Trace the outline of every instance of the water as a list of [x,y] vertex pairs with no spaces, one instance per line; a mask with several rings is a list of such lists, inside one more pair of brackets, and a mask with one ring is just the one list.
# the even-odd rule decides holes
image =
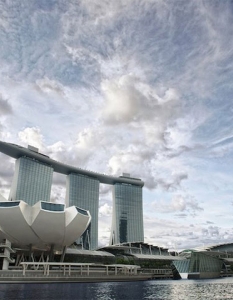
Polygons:
[[219,299],[224,300],[229,299],[233,300],[233,278],[223,278],[225,279],[207,280],[186,280],[174,281],[170,280],[133,282],[97,283],[61,283],[39,284],[0,284],[0,299],[3,300],[48,300],[46,299],[53,300],[93,300],[118,300],[130,299],[135,300],[139,299],[170,300],[208,300]]

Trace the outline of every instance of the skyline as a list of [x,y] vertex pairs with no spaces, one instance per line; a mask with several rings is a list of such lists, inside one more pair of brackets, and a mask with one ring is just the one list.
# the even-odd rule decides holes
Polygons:
[[[127,173],[144,181],[143,202],[145,242],[175,250],[233,241],[232,197],[233,193],[232,152],[232,72],[233,41],[232,37],[233,5],[230,1],[143,1],[105,1],[98,4],[91,0],[78,2],[60,0],[50,1],[0,1],[0,39],[1,43],[0,60],[0,140],[24,146],[31,145],[38,148],[43,153],[60,162],[81,168],[115,176]],[[99,230],[100,246],[107,244],[110,239],[112,199],[110,186],[100,185]],[[0,194],[8,198],[14,170],[14,160],[0,153]],[[65,203],[65,182],[62,176],[53,174],[52,201]]]
[[109,245],[130,242],[144,242],[142,190],[144,183],[141,179],[132,178],[129,174],[124,173],[118,177],[109,176],[63,164],[50,158],[39,151],[39,149],[29,145],[27,148],[17,145],[0,141],[0,152],[15,159],[15,168],[9,196],[2,204],[7,206],[13,201],[23,201],[31,206],[41,201],[60,207],[57,203],[51,202],[51,196],[52,180],[54,172],[65,175],[66,181],[66,191],[65,204],[62,203],[63,211],[66,204],[66,208],[74,207],[78,210],[88,210],[91,216],[91,222],[82,235],[76,241],[77,244],[82,244],[83,249],[92,250],[98,249],[98,226],[99,204],[99,183],[112,185],[113,203],[112,218],[111,237],[109,241]]

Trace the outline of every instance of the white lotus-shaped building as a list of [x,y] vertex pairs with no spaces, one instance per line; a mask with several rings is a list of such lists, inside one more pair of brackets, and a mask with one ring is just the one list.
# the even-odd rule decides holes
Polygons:
[[30,246],[47,249],[47,248],[52,246],[58,249],[70,245],[81,236],[88,226],[91,220],[91,217],[89,211],[73,206],[66,208],[64,204],[59,204],[48,202],[39,201],[33,206],[28,205],[26,202],[20,200],[18,201],[8,201],[0,202],[0,227],[5,236],[12,244],[22,246]]

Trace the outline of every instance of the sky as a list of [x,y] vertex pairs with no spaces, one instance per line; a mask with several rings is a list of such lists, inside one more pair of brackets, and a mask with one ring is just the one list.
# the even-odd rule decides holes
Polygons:
[[[0,140],[24,146],[33,145],[41,152],[56,160],[85,169],[119,177],[123,172],[142,179],[145,183],[143,190],[143,207],[145,242],[176,250],[233,242],[233,57],[233,2],[212,0],[101,0],[0,0]],[[109,243],[111,224],[112,198],[111,186],[101,184],[99,206],[99,245],[103,246]],[[13,177],[15,160],[0,153],[0,195],[8,198]],[[65,177],[54,173],[51,201],[63,204],[65,197]]]

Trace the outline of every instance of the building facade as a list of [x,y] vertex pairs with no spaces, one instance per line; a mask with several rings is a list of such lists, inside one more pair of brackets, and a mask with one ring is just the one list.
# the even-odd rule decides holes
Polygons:
[[143,218],[142,195],[142,187],[130,184],[120,183],[116,183],[113,187],[113,208],[112,225],[110,243],[112,245],[121,243],[130,242],[144,242]]
[[[0,202],[0,222],[1,228],[8,237],[11,242],[17,247],[22,246],[29,249],[33,244],[37,249],[41,249],[45,251],[51,248],[55,247],[56,250],[61,250],[66,246],[70,246],[86,229],[91,219],[90,213],[87,211],[82,209],[78,209],[74,206],[66,208],[64,204],[52,203],[40,201],[32,206],[29,205],[25,202],[20,200],[18,201],[12,201]],[[17,220],[17,226],[12,226],[12,220]]]
[[99,180],[97,179],[86,176],[79,174],[73,173],[67,176],[66,195],[66,203],[67,207],[72,205],[85,209],[89,210],[92,219],[87,229],[82,236],[77,242],[82,244],[85,249],[92,250],[96,249],[98,246],[98,221],[99,199]]
[[[221,258],[221,252],[207,251],[185,250],[179,254],[179,257],[184,259],[180,260],[173,261],[173,271],[176,275],[178,279],[199,279],[216,278],[220,277],[220,273],[223,265],[224,258]],[[226,258],[228,256],[227,253],[224,253]]]
[[50,166],[28,157],[23,156],[17,159],[15,165],[15,170],[9,198],[10,201],[20,200],[24,201],[30,205],[34,205],[37,201],[50,201],[51,187],[52,186],[53,168]]
[[99,199],[99,183],[113,185],[113,208],[112,223],[111,240],[110,244],[114,244],[126,242],[144,242],[143,223],[142,194],[143,181],[137,178],[133,178],[128,174],[117,177],[86,170],[56,161],[41,153],[37,148],[30,146],[26,148],[13,144],[7,143],[0,141],[0,152],[1,152],[16,159],[15,171],[12,185],[9,197],[9,201],[24,200],[28,205],[33,205],[39,201],[49,202],[51,191],[53,172],[56,172],[65,175],[67,179],[66,189],[66,207],[75,206],[89,211],[91,215],[91,222],[83,235],[79,241],[84,248],[92,250],[98,248],[98,221]]

